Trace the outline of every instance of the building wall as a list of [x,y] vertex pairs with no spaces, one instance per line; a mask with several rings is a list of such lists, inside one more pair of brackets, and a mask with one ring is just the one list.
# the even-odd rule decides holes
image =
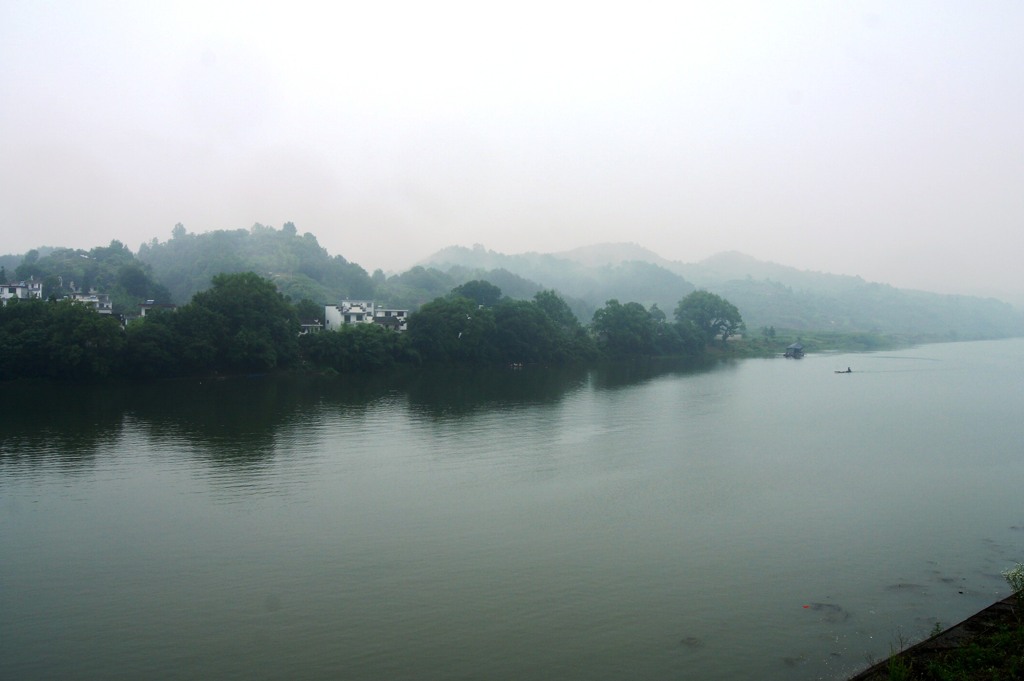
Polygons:
[[339,330],[343,325],[357,323],[372,323],[374,313],[374,303],[370,301],[343,301],[337,304],[325,306],[324,324],[326,330]]
[[0,298],[5,305],[7,300],[16,299],[42,298],[42,283],[34,281],[22,282],[16,283],[4,283],[0,289]]
[[371,301],[343,301],[337,304],[325,306],[324,319],[324,329],[330,331],[338,331],[343,325],[363,323],[373,323],[383,319],[396,318],[400,320],[398,331],[405,331],[408,314],[408,310],[398,310],[379,308]]
[[396,328],[399,331],[405,331],[407,327],[408,315],[408,310],[387,309],[377,308],[375,311],[375,320],[382,324],[382,320],[389,319],[394,319],[398,320]]
[[73,300],[93,307],[101,314],[112,314],[112,304],[109,295],[93,293],[87,294],[76,293],[71,296]]

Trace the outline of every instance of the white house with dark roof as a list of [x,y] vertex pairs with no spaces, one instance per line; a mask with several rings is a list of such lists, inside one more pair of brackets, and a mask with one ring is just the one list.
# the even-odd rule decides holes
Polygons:
[[0,289],[0,299],[5,306],[8,300],[15,299],[23,300],[35,298],[42,299],[42,282],[31,279],[28,281],[23,281],[16,283],[4,283]]
[[72,293],[70,297],[73,301],[93,307],[99,314],[112,314],[112,304],[109,294],[99,293],[92,289],[89,293],[76,292]]
[[337,304],[325,306],[324,321],[324,329],[330,331],[336,331],[346,325],[365,323],[377,323],[397,331],[405,331],[408,317],[408,310],[391,309],[379,307],[372,301],[359,301],[345,300]]
[[374,322],[397,331],[406,331],[407,325],[409,310],[376,308],[374,315]]

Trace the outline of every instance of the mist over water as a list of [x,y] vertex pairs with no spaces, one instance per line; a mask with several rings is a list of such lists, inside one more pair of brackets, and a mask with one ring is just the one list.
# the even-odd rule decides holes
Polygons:
[[937,620],[949,626],[1008,593],[998,573],[1024,556],[1020,403],[1024,340],[926,346],[898,352],[730,362],[700,369],[646,363],[594,370],[452,371],[391,378],[175,382],[143,387],[21,388],[0,429],[0,678],[418,679],[422,678],[555,679],[685,678],[842,679],[884,654],[901,638],[922,638]]

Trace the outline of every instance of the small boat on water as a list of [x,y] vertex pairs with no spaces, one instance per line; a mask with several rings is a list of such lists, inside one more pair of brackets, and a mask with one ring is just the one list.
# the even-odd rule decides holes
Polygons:
[[835,370],[835,372],[833,373],[840,374],[845,374],[852,373],[852,369],[848,367],[846,370]]

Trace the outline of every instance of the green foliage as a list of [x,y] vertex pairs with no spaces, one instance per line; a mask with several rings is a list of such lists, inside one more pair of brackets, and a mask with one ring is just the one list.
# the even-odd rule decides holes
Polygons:
[[530,280],[513,273],[503,268],[494,269],[470,268],[455,266],[447,269],[447,275],[455,282],[467,283],[476,280],[483,280],[498,287],[507,297],[518,299],[529,299],[541,289],[540,285]]
[[118,320],[109,315],[101,315],[91,307],[66,300],[55,302],[36,300],[11,301],[0,309],[0,380],[27,377],[44,377],[73,380],[89,380],[106,378],[112,376],[124,344],[124,336]]
[[126,342],[122,362],[122,374],[132,377],[152,378],[220,372],[260,372],[295,366],[299,360],[298,319],[295,310],[276,289],[273,283],[252,273],[235,273],[215,276],[210,289],[194,296],[190,303],[174,311],[155,310],[130,324],[125,332]]
[[89,251],[63,248],[52,249],[45,257],[34,250],[27,253],[16,272],[19,280],[26,280],[32,277],[43,282],[43,298],[61,298],[70,295],[75,290],[87,293],[92,289],[110,296],[114,313],[128,315],[137,314],[137,304],[148,299],[169,302],[170,293],[155,280],[148,266],[141,262],[120,242],[115,240],[106,247],[96,247]]
[[295,310],[297,315],[300,320],[318,320],[323,321],[324,313],[324,306],[315,302],[308,298],[304,298],[295,304]]
[[[308,298],[293,306],[271,281],[252,272],[216,274],[209,288],[194,295],[191,302],[173,311],[155,309],[122,329],[115,319],[73,302],[15,301],[4,307],[0,321],[0,378],[39,376],[78,379],[120,376],[149,379],[216,372],[261,372],[296,366],[300,360],[334,373],[377,371],[403,363],[554,364],[592,360],[601,354],[607,357],[692,353],[701,351],[695,332],[687,326],[668,323],[656,304],[649,311],[635,301],[622,305],[613,299],[594,315],[593,334],[581,325],[564,299],[553,291],[538,291],[532,300],[502,299],[499,287],[477,279],[427,303],[410,316],[407,333],[399,334],[375,324],[355,325],[340,330],[299,337],[298,313],[319,319],[323,308]],[[147,284],[142,269],[129,261],[118,270],[119,283],[129,291]],[[106,252],[96,251],[98,261],[123,257],[124,248],[114,243]],[[433,277],[433,273],[422,269],[417,275]]]
[[535,302],[506,300],[494,307],[495,330],[493,343],[498,360],[505,363],[546,363],[565,359],[565,347],[559,342],[563,340],[555,323]]
[[393,276],[387,279],[386,283],[380,290],[380,296],[386,299],[390,305],[397,308],[414,310],[428,302],[445,295],[453,289],[458,283],[453,277],[436,269],[417,266],[401,274]]
[[888,678],[892,681],[909,681],[912,679],[913,667],[912,662],[907,658],[897,655],[895,650],[891,650],[890,657],[888,661],[887,668]]
[[490,342],[495,329],[494,314],[490,308],[480,308],[473,300],[456,296],[436,299],[422,306],[420,310],[410,315],[407,332],[412,346],[426,362],[464,362],[487,363],[496,359]]
[[298,319],[293,308],[271,282],[251,272],[231,274],[219,274],[213,278],[211,288],[194,296],[191,305],[207,311],[217,318],[223,335],[217,338],[217,359],[219,364],[232,370],[264,371],[294,364],[298,358]]
[[346,298],[374,298],[375,284],[363,268],[338,256],[331,256],[319,245],[315,236],[308,232],[299,236],[293,223],[287,223],[280,231],[257,223],[249,230],[221,230],[200,234],[189,234],[181,224],[176,225],[169,240],[162,243],[156,240],[139,247],[139,259],[149,264],[158,278],[170,287],[175,300],[187,300],[197,292],[205,290],[214,276],[221,273],[257,272],[272,279],[281,292],[295,300],[308,298],[320,305]]
[[681,300],[675,310],[676,320],[683,325],[693,325],[709,342],[720,336],[724,346],[729,336],[744,330],[743,320],[736,306],[720,296],[700,289],[691,293]]
[[473,280],[454,288],[451,292],[453,296],[459,296],[470,299],[480,306],[487,307],[494,307],[502,297],[502,292],[500,288],[487,281],[477,280]]
[[614,298],[606,302],[605,306],[595,312],[592,322],[592,330],[597,339],[598,346],[608,357],[624,357],[654,354],[655,323],[648,311],[639,303],[629,302],[624,305]]
[[303,357],[314,366],[342,373],[358,373],[378,371],[390,368],[400,363],[414,361],[410,354],[408,337],[376,324],[354,324],[344,326],[338,331],[316,333],[303,336],[299,339]]
[[942,650],[936,654],[917,660],[905,660],[894,662],[891,657],[886,668],[896,671],[894,676],[890,671],[890,678],[950,681],[972,681],[979,678],[988,681],[1016,681],[1024,677],[1024,628],[1019,621],[994,624],[961,645]]
[[[665,261],[648,252],[618,245],[599,254],[551,255],[536,254],[506,255],[479,248],[450,247],[432,256],[430,264],[455,276],[457,283],[473,278],[486,278],[496,284],[510,297],[527,298],[489,273],[500,269],[562,293],[581,319],[587,319],[608,298],[655,303],[667,311],[697,286],[724,297],[736,306],[749,327],[773,326],[803,331],[822,330],[913,336],[918,340],[961,340],[1024,335],[1024,314],[1006,303],[990,298],[938,294],[898,289],[856,277],[803,271],[736,254],[721,254],[696,265]],[[461,272],[475,272],[474,277],[462,278]]]
[[177,313],[156,310],[150,312],[146,317],[137,319],[128,325],[125,332],[125,346],[122,358],[122,372],[133,377],[149,379],[173,376],[183,372],[180,369],[182,362],[180,343],[175,334],[173,323],[177,318],[171,316]]
[[49,369],[46,346],[48,341],[51,307],[43,301],[35,300],[15,300],[0,308],[0,379],[6,380],[21,377],[46,376]]
[[564,332],[570,332],[580,327],[579,320],[565,301],[553,290],[544,290],[535,294],[533,300],[542,311]]
[[537,292],[534,297],[534,302],[554,324],[557,334],[557,343],[559,347],[564,349],[564,357],[566,361],[578,362],[592,360],[598,355],[598,350],[593,338],[587,329],[583,327],[565,300],[551,290]]
[[[500,299],[491,308],[468,298],[456,295],[439,298],[424,305],[409,317],[408,332],[411,346],[425,363],[447,363],[456,362],[512,364],[529,363],[562,363],[584,361],[595,358],[597,352],[592,340],[561,298],[552,291],[538,293],[534,301]],[[487,282],[474,282],[473,286],[463,289],[471,293],[483,293],[486,300],[497,300],[497,288]]]
[[[463,281],[473,278],[485,278],[500,286],[509,297],[526,298],[533,293],[517,291],[496,273],[503,272],[508,276],[533,283],[535,290],[555,289],[568,300],[578,316],[587,320],[608,299],[640,301],[644,305],[655,303],[666,309],[676,304],[680,298],[694,290],[694,286],[681,276],[659,265],[635,260],[618,261],[614,264],[586,265],[558,255],[532,253],[520,255],[506,255],[485,250],[481,247],[472,248],[451,247],[433,256],[431,265],[448,273]],[[463,279],[463,272],[474,275]]]
[[[180,361],[179,372],[186,374],[200,374],[228,369],[218,364],[220,350],[227,342],[226,322],[220,315],[202,306],[189,304],[178,309],[169,319],[175,332],[175,355]],[[146,322],[150,322],[150,315],[146,315]],[[164,319],[163,315],[155,319]]]

